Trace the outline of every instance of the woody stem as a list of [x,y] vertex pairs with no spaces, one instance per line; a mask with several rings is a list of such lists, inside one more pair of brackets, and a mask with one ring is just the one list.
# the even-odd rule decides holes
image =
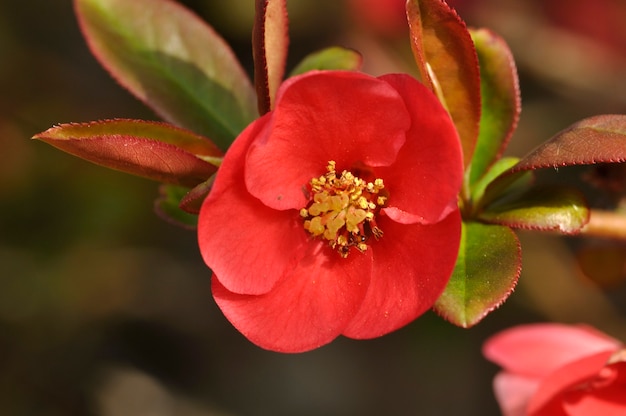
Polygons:
[[621,240],[626,241],[626,215],[609,211],[595,210],[591,210],[589,222],[581,229],[580,235],[585,236],[596,237],[608,239]]

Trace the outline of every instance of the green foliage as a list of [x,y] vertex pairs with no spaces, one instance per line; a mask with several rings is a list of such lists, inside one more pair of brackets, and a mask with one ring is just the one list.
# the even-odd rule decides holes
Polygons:
[[510,195],[486,207],[479,215],[479,219],[486,222],[517,228],[544,230],[552,230],[567,234],[576,234],[589,221],[589,210],[581,193],[575,190],[559,187],[546,187],[542,188],[533,187],[520,194]]
[[228,45],[203,21],[186,9],[173,2],[162,0],[76,0],[76,9],[83,32],[93,53],[104,67],[126,88],[152,108],[167,121],[211,138],[224,151],[242,129],[256,117],[255,96],[250,82]]
[[508,227],[471,222],[463,224],[462,239],[459,252],[459,256],[452,276],[444,292],[435,304],[435,311],[450,322],[462,327],[469,327],[474,325],[490,312],[501,304],[513,290],[517,282],[521,269],[521,253],[518,239],[514,232]]
[[485,195],[485,191],[495,178],[497,178],[502,173],[507,171],[519,161],[519,158],[507,157],[496,160],[489,170],[482,176],[480,180],[473,184],[473,187],[471,188],[470,201],[466,201],[468,206],[464,208],[466,215],[472,215],[480,210],[481,206],[488,202],[490,196],[489,194]]
[[357,52],[353,50],[340,47],[331,47],[315,52],[308,55],[293,69],[290,75],[293,76],[301,74],[311,70],[342,70],[355,71],[359,70],[362,64],[362,56]]
[[517,74],[515,64],[511,53],[503,39],[487,29],[470,30],[476,48],[480,65],[481,93],[481,116],[479,134],[469,172],[469,184],[472,185],[481,178],[487,169],[503,152],[517,124],[521,107]]

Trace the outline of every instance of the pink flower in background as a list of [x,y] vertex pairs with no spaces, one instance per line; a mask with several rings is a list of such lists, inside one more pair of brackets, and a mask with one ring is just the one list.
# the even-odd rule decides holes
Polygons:
[[529,324],[508,329],[490,338],[482,349],[486,358],[503,367],[503,371],[498,374],[494,380],[495,395],[505,416],[584,416],[614,416],[626,414],[626,352],[620,342],[590,327],[555,324]]
[[267,349],[285,352],[306,351],[323,345],[342,335],[359,339],[378,337],[402,327],[430,309],[447,284],[458,254],[461,221],[456,201],[464,172],[459,137],[449,116],[432,92],[408,75],[394,74],[377,78],[357,72],[315,71],[286,80],[278,91],[274,110],[252,123],[234,142],[220,166],[212,191],[201,208],[198,231],[199,245],[205,261],[213,271],[212,288],[217,305],[236,328],[254,343]]

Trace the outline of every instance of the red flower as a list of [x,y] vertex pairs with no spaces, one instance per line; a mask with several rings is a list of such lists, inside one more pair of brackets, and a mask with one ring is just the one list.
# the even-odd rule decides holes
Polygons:
[[219,170],[212,190],[202,207],[199,219],[199,245],[207,265],[213,270],[212,289],[217,304],[234,326],[253,342],[264,348],[284,352],[304,351],[324,345],[340,335],[361,339],[380,336],[402,327],[429,309],[444,289],[456,260],[460,237],[460,217],[456,202],[462,179],[462,159],[458,135],[447,113],[431,92],[408,75],[388,75],[377,78],[354,72],[316,71],[286,80],[279,90],[274,110],[252,123],[239,136],[228,151]]
[[626,352],[620,342],[589,327],[554,324],[534,324],[521,326],[504,331],[488,340],[484,345],[483,352],[486,357],[505,369],[494,378],[494,388],[496,396],[504,415],[560,416],[565,415],[578,416],[599,415],[606,416],[626,414]]

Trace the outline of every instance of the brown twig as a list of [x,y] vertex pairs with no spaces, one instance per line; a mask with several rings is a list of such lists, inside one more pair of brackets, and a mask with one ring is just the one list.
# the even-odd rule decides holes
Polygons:
[[597,237],[602,238],[620,240],[626,241],[626,214],[599,210],[591,210],[591,213],[589,221],[582,229],[580,233],[583,236]]

